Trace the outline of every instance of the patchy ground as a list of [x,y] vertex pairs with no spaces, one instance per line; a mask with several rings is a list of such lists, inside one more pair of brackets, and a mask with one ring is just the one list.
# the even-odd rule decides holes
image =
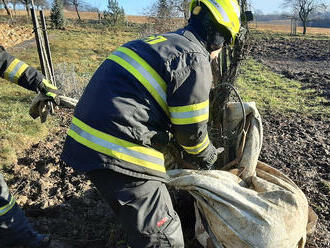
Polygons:
[[[73,112],[62,110],[57,113],[62,118],[60,126],[52,131],[48,138],[20,154],[18,162],[8,172],[15,176],[8,183],[19,204],[23,206],[32,223],[39,231],[52,234],[55,239],[63,243],[53,246],[61,248],[75,247],[80,248],[113,248],[124,247],[125,234],[119,227],[109,207],[101,200],[96,191],[86,178],[61,162],[59,158],[65,135]],[[330,223],[329,195],[330,187],[330,142],[329,138],[330,126],[330,118],[324,119],[293,115],[289,116],[275,115],[271,113],[264,113],[263,117],[264,125],[264,145],[260,159],[280,169],[290,176],[302,189],[306,194],[311,205],[318,215],[320,220],[315,234],[308,239],[307,248],[330,248]],[[275,71],[289,75],[286,71],[290,72],[290,77],[302,80],[305,86],[316,88],[321,95],[329,96],[329,41],[296,41],[280,40],[263,40],[252,44],[252,54]],[[192,245],[188,248],[197,247],[197,245]]]
[[330,40],[301,39],[272,38],[263,37],[263,38],[251,41],[251,55],[258,60],[269,67],[276,72],[282,74],[291,79],[299,80],[304,84],[304,88],[311,88],[316,90],[320,96],[326,97],[330,101]]
[[[329,205],[330,188],[330,117],[310,117],[295,115],[287,116],[270,113],[263,113],[264,137],[264,142],[260,160],[264,161],[283,171],[304,191],[312,207],[319,217],[319,223],[316,231],[314,235],[308,239],[308,243],[306,247],[310,248],[314,247],[323,248],[330,247],[330,203]],[[251,55],[276,72],[281,73],[287,77],[303,82],[303,89],[311,88],[316,90],[317,95],[310,97],[324,96],[327,100],[324,104],[325,108],[329,107],[330,93],[330,40],[315,40],[272,38],[264,38],[251,41]]]

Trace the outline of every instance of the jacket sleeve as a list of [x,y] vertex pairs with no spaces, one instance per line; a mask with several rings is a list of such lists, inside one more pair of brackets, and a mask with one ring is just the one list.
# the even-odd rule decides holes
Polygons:
[[167,99],[172,127],[172,130],[177,141],[187,154],[190,159],[195,162],[201,167],[212,165],[214,162],[216,154],[216,150],[209,139],[207,126],[209,115],[209,97],[212,81],[212,73],[209,59],[205,54],[192,53],[188,53],[170,61],[168,67],[171,77],[171,82],[168,86]]
[[4,48],[0,46],[0,77],[17,84],[29,90],[32,90],[37,92],[37,88],[44,78],[43,74],[42,74],[37,70],[29,66],[25,63],[13,57],[13,56],[6,52]]

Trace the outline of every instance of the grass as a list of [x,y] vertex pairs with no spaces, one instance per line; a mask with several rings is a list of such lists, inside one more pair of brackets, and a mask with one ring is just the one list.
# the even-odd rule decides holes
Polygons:
[[323,107],[326,99],[318,96],[314,90],[303,90],[300,82],[288,79],[281,75],[273,72],[270,69],[254,60],[250,58],[243,62],[240,75],[237,82],[240,93],[244,101],[255,101],[259,110],[264,111],[271,110],[269,111],[280,113],[294,113],[303,114],[309,116],[326,116],[330,117],[330,108]]
[[18,151],[31,145],[46,136],[48,132],[46,125],[41,125],[39,121],[32,120],[28,114],[29,108],[29,104],[33,95],[29,92],[17,86],[8,83],[1,79],[0,86],[0,138],[1,136],[0,145],[0,169],[4,166],[8,166],[16,161],[16,155]]
[[[65,31],[53,30],[49,30],[53,62],[55,66],[59,64],[65,63],[73,67],[78,76],[89,79],[97,68],[109,55],[115,48],[124,43],[137,37],[137,33],[124,30],[116,33],[116,30],[101,29],[79,26],[75,27],[71,26]],[[29,109],[29,105],[34,94],[18,86],[0,79],[0,170],[14,163],[17,159],[17,154],[40,140],[45,138],[49,132],[57,122],[55,118],[50,118],[46,124],[40,124],[39,120],[32,120],[28,113]],[[31,43],[27,49],[13,49],[12,54],[35,68],[40,69],[37,51],[35,44]]]
[[[318,97],[314,97],[315,92],[311,90],[302,90],[299,82],[287,79],[280,75],[272,72],[266,67],[250,58],[244,62],[238,82],[240,92],[245,101],[255,101],[260,110],[269,110],[284,113],[292,112],[310,115],[329,115],[329,108],[324,109],[322,105],[323,99]],[[80,25],[70,26],[64,31],[56,30],[49,30],[53,61],[55,67],[62,64],[66,64],[73,68],[78,77],[89,79],[97,68],[108,56],[116,47],[130,40],[137,38],[138,34],[137,30],[112,30],[102,26],[98,26],[79,24]],[[28,110],[30,102],[34,94],[15,85],[6,82],[0,79],[0,164],[7,166],[15,162],[17,153],[44,138],[56,123],[56,119],[52,118],[45,124],[40,124],[39,120],[32,120],[28,114]],[[13,55],[33,66],[40,69],[38,59],[37,51],[34,43],[30,43],[26,49],[13,49]],[[279,34],[265,34],[262,35],[277,35]],[[262,33],[257,33],[261,37]]]
[[324,30],[328,30],[329,31],[320,34],[314,33],[306,33],[308,34],[304,35],[301,33],[297,33],[297,35],[291,35],[288,33],[281,31],[271,31],[267,30],[261,31],[263,30],[257,30],[253,29],[250,31],[252,36],[256,39],[266,39],[264,38],[270,39],[274,38],[275,39],[298,39],[317,40],[324,40],[328,41],[330,38],[330,28]]

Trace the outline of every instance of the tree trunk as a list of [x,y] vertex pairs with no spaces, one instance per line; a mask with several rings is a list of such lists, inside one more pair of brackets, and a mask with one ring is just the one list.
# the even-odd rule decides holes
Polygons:
[[29,5],[30,4],[26,3],[25,6],[27,12],[28,18],[30,16]]
[[15,2],[13,3],[12,3],[15,16],[16,16],[17,12],[16,14],[16,2]]
[[4,5],[4,7],[7,13],[10,18],[11,20],[12,18],[12,14],[7,5],[6,1],[4,0],[2,0],[2,1]]
[[81,19],[78,9],[78,5],[75,5],[75,8],[79,21],[81,21]]
[[303,35],[306,35],[307,31],[307,23],[305,22],[303,22]]

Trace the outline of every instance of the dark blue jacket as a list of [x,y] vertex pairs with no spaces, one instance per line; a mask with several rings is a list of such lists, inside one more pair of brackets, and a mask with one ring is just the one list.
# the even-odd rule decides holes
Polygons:
[[168,144],[170,132],[174,135],[175,139],[190,156],[206,163],[215,157],[215,150],[208,137],[207,127],[209,107],[209,94],[212,82],[212,75],[209,54],[199,40],[195,36],[193,31],[186,28],[170,33],[148,37],[144,39],[135,40],[125,44],[112,53],[97,70],[85,90],[76,108],[71,126],[64,147],[62,157],[65,162],[74,168],[86,172],[97,169],[108,168],[132,176],[143,178],[149,178],[166,179],[166,172],[162,150]]

